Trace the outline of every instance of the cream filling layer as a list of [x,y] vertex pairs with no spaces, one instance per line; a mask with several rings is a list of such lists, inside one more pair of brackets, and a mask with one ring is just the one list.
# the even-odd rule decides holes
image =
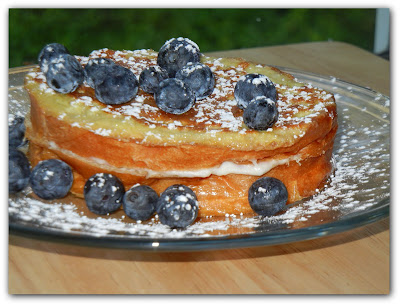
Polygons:
[[286,158],[277,160],[273,159],[265,161],[258,162],[254,159],[251,164],[239,164],[229,161],[224,161],[221,165],[213,167],[201,169],[191,170],[171,170],[163,172],[148,170],[147,178],[160,177],[160,173],[164,177],[198,178],[204,178],[208,177],[212,175],[223,176],[230,174],[240,174],[258,176],[264,175],[266,173],[276,166],[286,164],[293,160],[300,161],[300,157],[297,155]]
[[190,170],[174,170],[158,171],[149,169],[137,168],[116,167],[110,164],[105,160],[94,157],[86,158],[64,149],[59,148],[54,142],[49,142],[49,148],[55,150],[79,160],[109,170],[120,173],[146,177],[147,178],[169,178],[173,177],[180,178],[205,178],[212,175],[223,176],[230,174],[240,174],[256,176],[261,176],[263,175],[275,167],[281,165],[286,164],[292,161],[301,162],[301,157],[300,153],[286,158],[272,159],[257,162],[255,159],[249,164],[238,164],[231,161],[226,161],[219,165],[214,167]]

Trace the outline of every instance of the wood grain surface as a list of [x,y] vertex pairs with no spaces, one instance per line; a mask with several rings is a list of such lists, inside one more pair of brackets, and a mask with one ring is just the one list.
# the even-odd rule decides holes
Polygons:
[[[316,239],[281,245],[228,250],[168,253],[89,247],[53,242],[14,235],[9,235],[8,260],[8,294],[388,294],[390,290],[390,221],[388,218],[347,232]],[[389,62],[366,51],[345,43],[335,42],[321,42],[216,52],[209,55],[242,57],[257,62],[302,70],[335,77],[376,90],[389,96],[390,86],[390,67]]]

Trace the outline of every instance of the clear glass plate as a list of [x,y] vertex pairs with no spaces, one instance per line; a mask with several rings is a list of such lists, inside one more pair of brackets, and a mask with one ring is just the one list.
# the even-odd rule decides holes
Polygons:
[[[19,195],[9,195],[9,232],[58,241],[76,243],[83,245],[165,251],[190,251],[234,248],[281,244],[316,238],[353,229],[379,220],[389,216],[390,188],[390,101],[388,97],[372,90],[331,77],[327,77],[280,67],[279,68],[295,76],[299,81],[328,90],[334,94],[337,102],[339,127],[335,142],[333,159],[335,170],[326,185],[314,196],[287,206],[284,211],[272,217],[251,217],[230,215],[200,219],[185,230],[173,230],[159,223],[157,218],[141,223],[132,221],[121,211],[106,217],[98,217],[88,212],[83,200],[71,196],[55,202],[42,201],[34,198],[29,188]],[[31,67],[9,69],[9,118],[15,115],[24,116],[29,110],[29,99],[23,87],[23,78]]]

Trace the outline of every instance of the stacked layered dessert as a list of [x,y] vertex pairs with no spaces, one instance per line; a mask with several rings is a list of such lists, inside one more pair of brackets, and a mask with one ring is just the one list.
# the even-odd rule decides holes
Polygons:
[[[232,214],[252,214],[271,215],[277,213],[284,205],[312,195],[320,188],[332,170],[331,157],[337,126],[336,104],[332,94],[307,84],[300,83],[292,76],[273,67],[254,63],[238,58],[216,58],[203,55],[196,43],[184,38],[168,40],[158,52],[152,50],[116,51],[105,49],[94,51],[87,57],[70,55],[64,47],[58,44],[50,44],[43,49],[39,57],[39,67],[27,75],[25,85],[31,100],[31,112],[26,121],[30,161],[33,167],[48,159],[61,160],[71,168],[72,178],[70,192],[85,199],[91,212],[106,214],[120,208],[135,210],[132,217],[139,214],[138,209],[149,210],[148,214],[159,213],[160,220],[174,227],[184,227],[199,217]],[[98,199],[95,194],[103,194]]]

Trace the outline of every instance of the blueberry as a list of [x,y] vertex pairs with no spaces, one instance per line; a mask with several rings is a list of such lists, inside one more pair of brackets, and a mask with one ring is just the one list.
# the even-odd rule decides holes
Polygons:
[[9,193],[16,193],[23,190],[29,183],[29,179],[31,171],[30,170],[30,165],[28,160],[24,153],[16,149],[10,148],[9,153],[9,177],[8,175],[9,183]]
[[129,101],[135,97],[138,91],[138,82],[137,78],[132,71],[127,68],[123,67],[119,65],[115,64],[116,65],[107,65],[105,70],[106,76],[102,82],[96,83],[95,88],[95,94],[97,99],[101,102],[108,105],[117,105],[125,103]]
[[30,182],[33,192],[38,196],[43,199],[47,199],[48,200],[62,198],[66,196],[71,188],[73,181],[73,174],[70,166],[64,162],[60,160],[56,159],[50,159],[39,162],[33,169],[30,178]]
[[97,173],[90,177],[86,182],[84,188],[84,196],[88,209],[92,212],[96,214],[105,215],[113,212],[117,210],[121,207],[125,190],[123,185],[121,181],[115,176],[111,174],[103,173]]
[[279,115],[276,103],[272,100],[263,96],[259,96],[250,102],[246,108],[243,112],[243,118],[244,122],[249,128],[257,130],[266,130],[274,125],[277,120]]
[[143,221],[148,219],[154,214],[159,196],[152,188],[146,185],[137,185],[139,186],[134,186],[127,191],[124,196],[122,205],[125,212],[129,217],[135,220],[139,220]]
[[214,88],[215,82],[214,76],[211,70],[207,65],[200,63],[189,63],[181,69],[176,73],[176,78],[181,80],[189,87],[193,90],[197,100],[205,97],[211,94]]
[[42,72],[45,73],[47,72],[49,63],[52,59],[53,58],[57,57],[61,54],[70,54],[70,53],[66,47],[61,44],[57,43],[52,43],[45,45],[40,52],[38,56],[38,62]]
[[84,79],[84,72],[82,67],[79,62],[74,56],[67,54],[59,54],[57,57],[53,57],[48,65],[48,69],[45,74],[47,83],[52,89],[60,93],[66,94],[75,91],[79,85],[83,83]]
[[188,187],[184,185],[175,184],[169,187],[162,193],[157,204],[157,212],[160,222],[172,228],[184,228],[188,226],[194,222],[197,217],[198,213],[198,205],[197,198],[194,192]]
[[240,78],[235,86],[234,93],[235,98],[239,107],[245,109],[250,102],[252,100],[258,96],[265,96],[276,102],[277,97],[277,92],[275,87],[273,83],[266,76],[259,74],[246,74]]
[[9,147],[11,147],[15,148],[20,146],[24,144],[24,140],[26,128],[24,122],[24,118],[18,116],[13,119],[13,120],[9,126],[8,125],[9,131]]
[[157,106],[162,110],[168,113],[175,114],[181,114],[187,112],[193,105],[195,101],[195,97],[194,93],[190,88],[186,86],[184,82],[175,78],[170,78],[165,80],[160,83],[159,89],[155,95],[154,95]]
[[95,84],[102,82],[107,74],[106,75],[107,67],[107,66],[116,64],[115,63],[115,62],[108,58],[93,58],[89,60],[84,69],[84,72],[85,80],[90,87],[95,88]]
[[180,38],[173,38],[167,41],[160,49],[158,54],[157,63],[159,66],[168,71],[169,77],[175,77],[176,72],[185,66],[189,61],[194,63],[200,61],[200,52],[199,48],[196,43],[187,38],[178,37]]
[[148,67],[142,71],[139,77],[139,85],[143,91],[147,92],[148,93],[155,93],[158,91],[160,82],[168,78],[168,72],[160,67],[158,66],[151,66],[149,67]]
[[248,198],[251,208],[258,214],[264,216],[273,216],[284,208],[287,202],[288,198],[288,193],[286,188],[284,184],[278,179],[271,177],[262,177],[254,182],[249,189],[248,194]]

